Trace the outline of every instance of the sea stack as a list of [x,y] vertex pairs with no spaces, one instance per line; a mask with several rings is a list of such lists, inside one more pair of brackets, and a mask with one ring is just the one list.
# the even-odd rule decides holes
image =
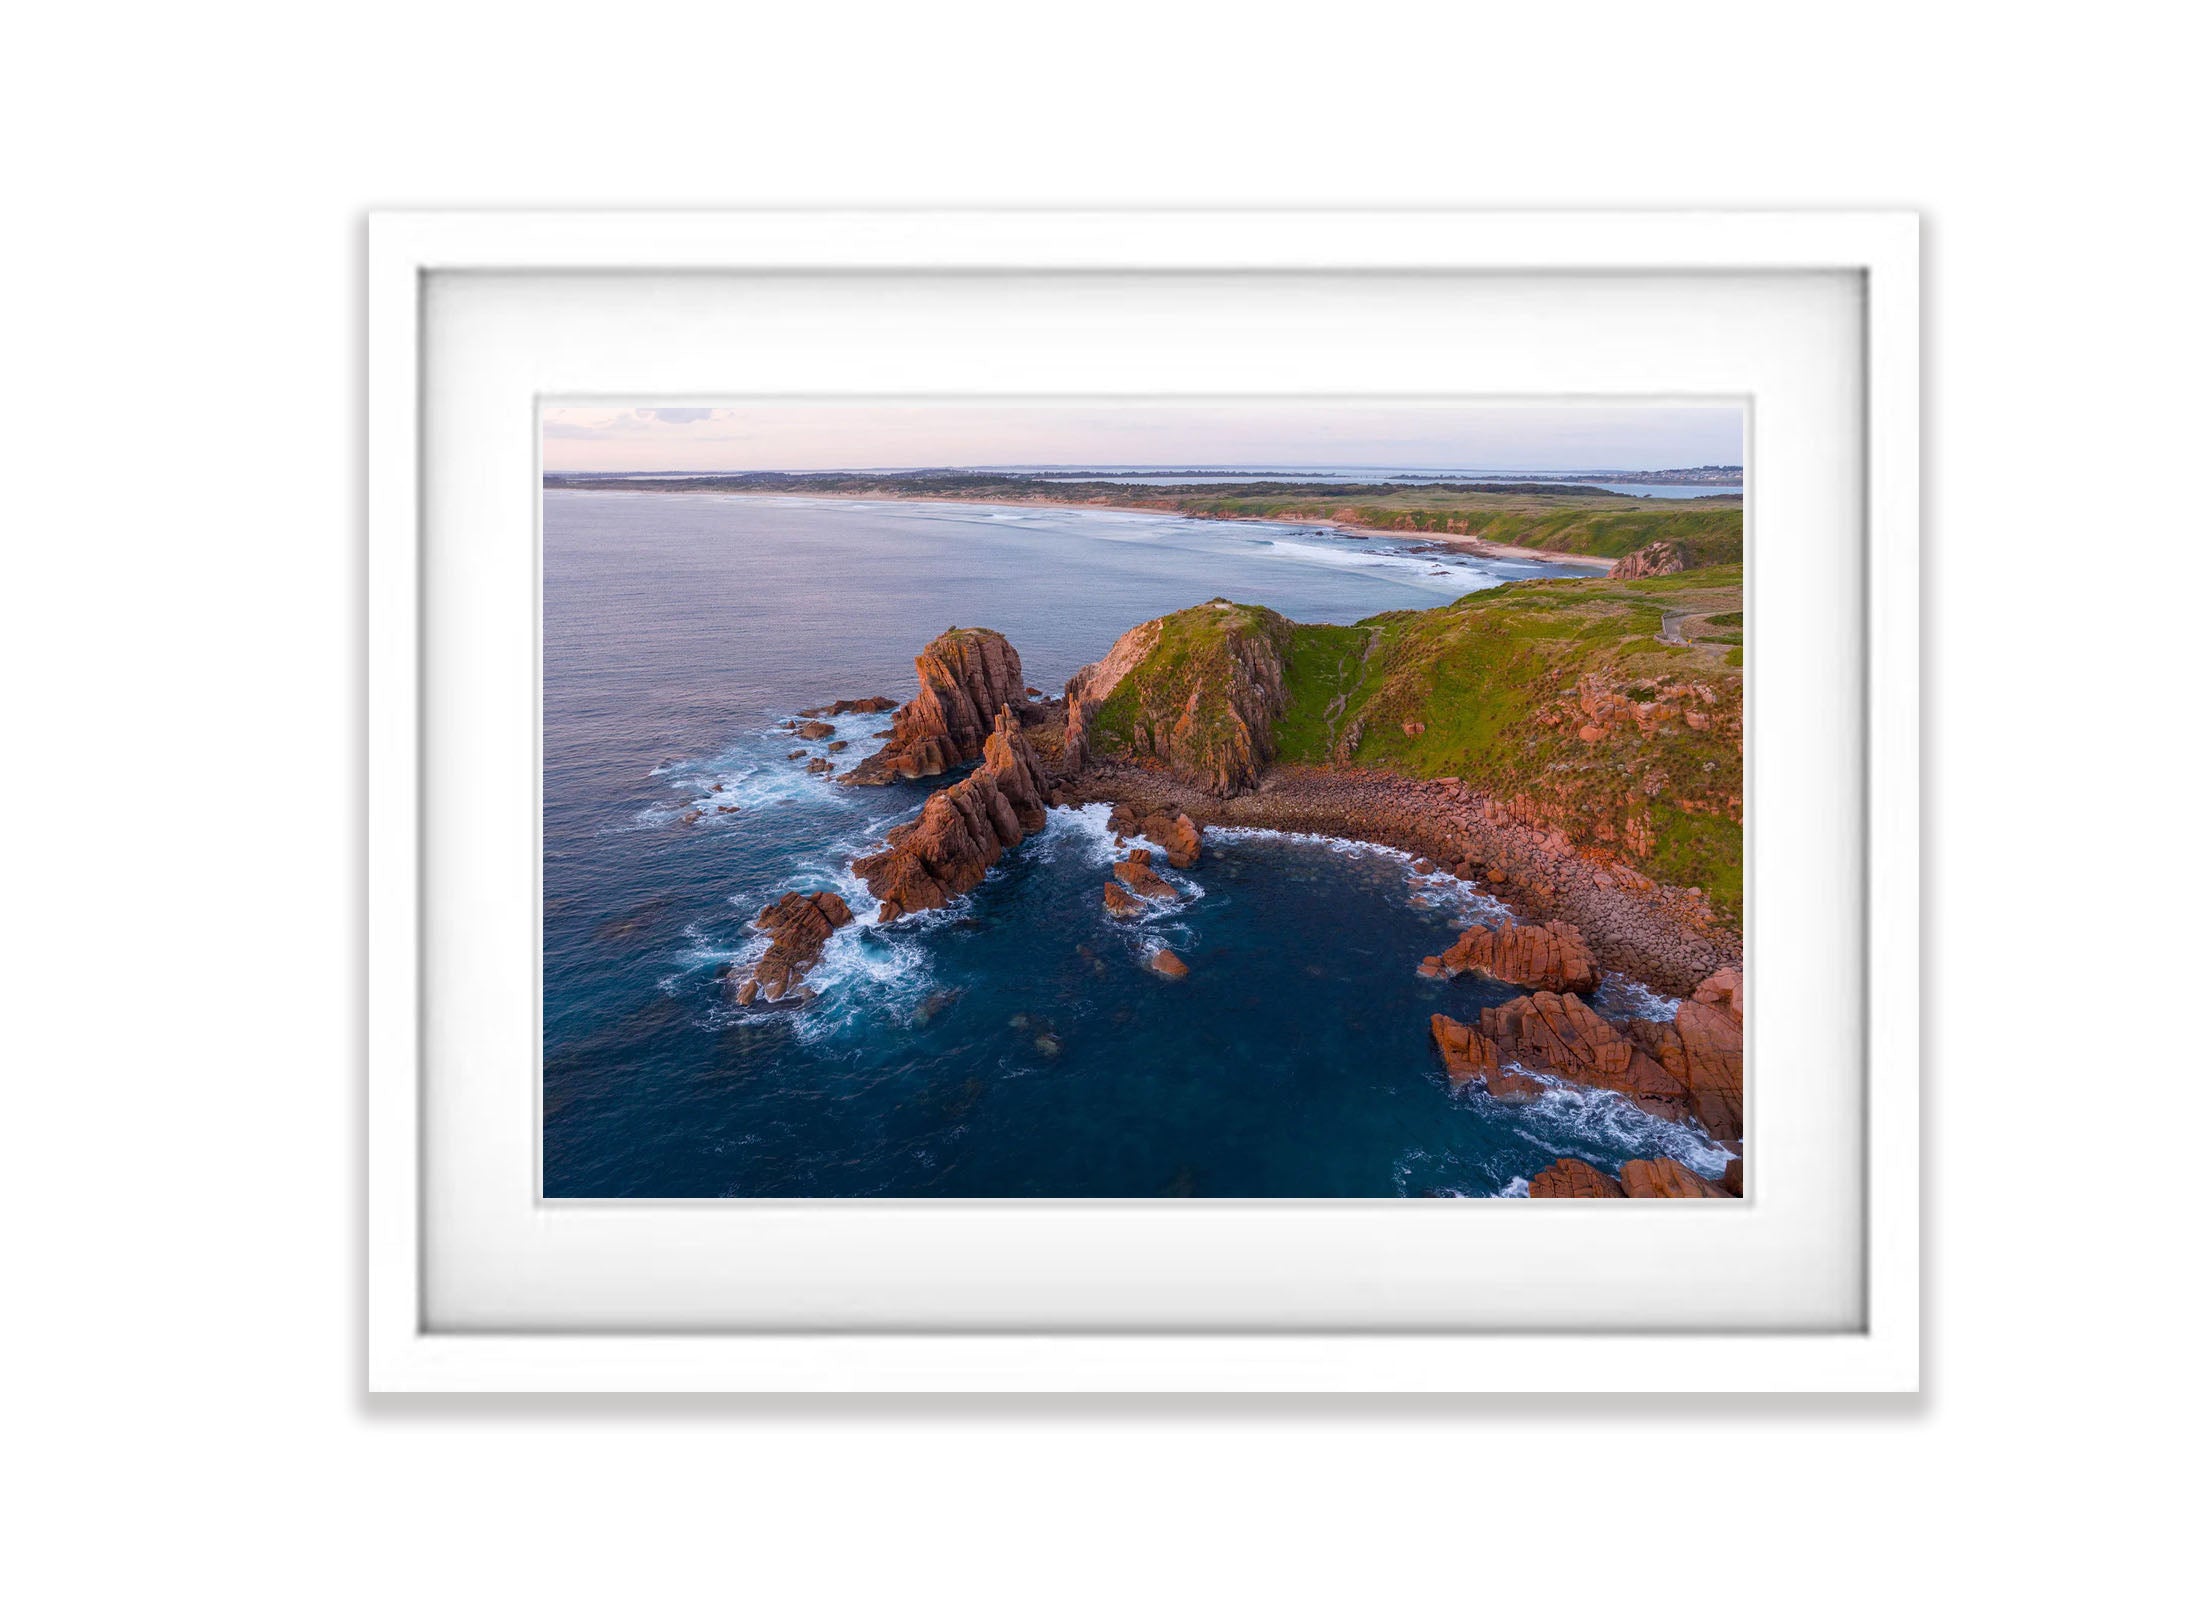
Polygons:
[[992,729],[981,746],[982,764],[968,777],[930,796],[917,819],[890,832],[885,850],[854,861],[853,868],[880,903],[879,921],[887,923],[909,912],[937,908],[974,887],[1007,850],[1044,825],[1047,780],[1012,703],[996,708]]
[[920,686],[917,696],[896,710],[886,746],[860,763],[842,782],[879,786],[902,779],[937,775],[983,757],[990,732],[1004,707],[1014,715],[1027,698],[1020,657],[1002,634],[984,628],[951,628],[931,641],[914,659]]

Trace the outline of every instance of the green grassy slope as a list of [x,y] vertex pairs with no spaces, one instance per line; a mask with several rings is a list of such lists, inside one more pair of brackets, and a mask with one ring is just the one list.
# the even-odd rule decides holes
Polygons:
[[1177,769],[1209,768],[1223,750],[1243,750],[1247,687],[1248,639],[1276,653],[1281,693],[1268,695],[1267,749],[1256,760],[1364,766],[1420,778],[1454,776],[1665,882],[1702,888],[1714,905],[1739,918],[1742,874],[1742,569],[1728,565],[1633,581],[1552,579],[1508,584],[1433,610],[1385,613],[1348,626],[1295,624],[1262,607],[1200,607],[1165,618],[1161,641],[1094,714],[1095,748],[1107,754],[1156,755],[1150,728],[1174,730],[1166,760]]

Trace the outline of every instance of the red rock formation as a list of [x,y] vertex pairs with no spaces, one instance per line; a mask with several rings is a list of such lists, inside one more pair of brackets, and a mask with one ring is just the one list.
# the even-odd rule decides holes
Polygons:
[[1733,1156],[1727,1163],[1719,1185],[1729,1194],[1738,1198],[1744,1196],[1744,1159],[1740,1156]]
[[1468,1025],[1440,1013],[1431,1016],[1431,1036],[1452,1079],[1456,1082],[1481,1076],[1498,1065],[1494,1045],[1487,1037]]
[[1117,840],[1143,836],[1162,846],[1171,866],[1181,870],[1193,864],[1200,858],[1203,843],[1200,827],[1182,810],[1162,811],[1141,815],[1129,805],[1116,805],[1109,815],[1109,829]]
[[1624,1194],[1621,1185],[1613,1177],[1579,1159],[1564,1158],[1534,1175],[1529,1181],[1529,1198],[1543,1199],[1618,1198]]
[[1003,636],[989,629],[951,629],[934,639],[914,660],[921,690],[896,712],[886,746],[863,761],[841,781],[857,784],[886,784],[901,778],[931,776],[980,758],[1001,709],[1018,709],[1027,697],[1019,655]]
[[1596,989],[1602,974],[1579,929],[1569,924],[1556,922],[1545,925],[1517,923],[1497,928],[1478,925],[1465,930],[1449,950],[1424,960],[1420,969],[1424,975],[1453,978],[1467,971],[1479,972],[1500,982],[1548,992],[1590,993]]
[[[1681,1002],[1672,1022],[1634,1021],[1629,1028],[1638,1044],[1656,1058],[1665,1072],[1685,1086],[1688,1107],[1715,1140],[1743,1137],[1743,1028],[1735,1013],[1722,1006],[1693,999]],[[1718,975],[1703,986],[1710,989]]]
[[1144,909],[1142,903],[1117,882],[1109,881],[1103,885],[1103,901],[1108,914],[1118,917],[1125,917],[1137,914]]
[[1637,1160],[1622,1164],[1619,1176],[1620,1189],[1627,1198],[1727,1198],[1722,1191],[1681,1163],[1671,1158],[1660,1158],[1653,1160]]
[[[1688,1108],[1688,1089],[1653,1058],[1631,1043],[1576,995],[1539,992],[1483,1011],[1475,1027],[1491,1044],[1496,1062],[1541,1076],[1558,1078],[1575,1085],[1621,1092],[1655,1115],[1677,1120]],[[1509,1092],[1527,1094],[1529,1080],[1502,1086]]]
[[772,944],[749,974],[729,974],[727,981],[737,1003],[746,1005],[758,998],[777,1001],[798,990],[800,978],[817,963],[827,939],[854,918],[842,897],[828,890],[808,895],[792,891],[757,915],[754,926],[772,936]]
[[1609,579],[1622,580],[1660,576],[1685,570],[1689,564],[1687,550],[1669,541],[1660,540],[1644,546],[1617,561],[1608,573]]
[[1744,1009],[1742,973],[1737,968],[1725,967],[1713,973],[1698,986],[1693,995],[1694,1001],[1727,1012],[1736,1024],[1742,1024]]
[[992,732],[982,744],[983,764],[968,777],[930,796],[917,819],[890,832],[885,850],[858,860],[852,866],[880,902],[881,923],[913,911],[938,908],[974,887],[1007,850],[1044,825],[1046,780],[1012,704],[996,708]]
[[1185,963],[1170,950],[1162,948],[1153,955],[1149,963],[1150,969],[1159,975],[1168,978],[1181,978],[1187,975],[1188,969]]
[[1127,860],[1115,864],[1113,871],[1116,878],[1133,893],[1147,899],[1175,899],[1178,894],[1176,889],[1158,876],[1151,866],[1151,853],[1143,849],[1131,851]]

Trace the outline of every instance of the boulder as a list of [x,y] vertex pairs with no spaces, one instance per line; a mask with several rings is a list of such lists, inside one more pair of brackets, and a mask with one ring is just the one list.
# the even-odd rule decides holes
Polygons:
[[1471,970],[1500,982],[1555,993],[1593,993],[1602,974],[1578,927],[1556,922],[1545,925],[1518,923],[1496,928],[1479,925],[1466,929],[1450,949],[1421,963],[1423,975],[1454,977]]
[[1149,962],[1150,970],[1161,976],[1174,979],[1186,976],[1188,972],[1186,964],[1170,950],[1163,948],[1154,953]]
[[[1664,1072],[1684,1086],[1687,1107],[1714,1139],[1737,1139],[1743,1134],[1743,1028],[1738,1016],[1723,1005],[1692,999],[1681,1002],[1670,1023],[1638,1019],[1629,1025],[1636,1044],[1655,1058]],[[1740,992],[1737,984],[1732,995],[1738,1003]]]
[[1020,656],[1003,636],[988,628],[953,628],[933,639],[914,660],[920,687],[917,696],[896,710],[886,745],[861,763],[843,781],[858,784],[887,784],[903,778],[938,775],[956,766],[981,759],[1003,708],[1015,714],[1026,698]]
[[1483,1011],[1474,1027],[1491,1043],[1495,1060],[1520,1071],[1585,1087],[1622,1092],[1652,1114],[1679,1121],[1690,1107],[1687,1087],[1574,994],[1535,993]]
[[786,998],[798,988],[800,979],[817,963],[827,939],[853,919],[853,914],[838,893],[821,891],[809,895],[792,891],[757,915],[754,926],[772,936],[771,945],[750,973],[729,972],[726,980],[737,1004],[748,1005],[760,998],[771,1002]]
[[834,765],[828,757],[812,757],[806,764],[806,771],[813,775],[826,775],[831,773]]
[[1113,870],[1116,878],[1133,893],[1147,899],[1175,899],[1178,892],[1155,872],[1150,864],[1150,852],[1139,850],[1132,852],[1129,859],[1115,864]]
[[1727,1163],[1719,1185],[1729,1194],[1738,1198],[1744,1196],[1744,1162],[1741,1156],[1733,1156]]
[[1619,1175],[1620,1187],[1626,1198],[1726,1198],[1723,1192],[1682,1163],[1671,1158],[1658,1158],[1654,1160],[1634,1160],[1622,1165]]
[[899,703],[895,700],[881,695],[854,699],[838,699],[829,704],[806,709],[799,714],[805,718],[818,718],[854,714],[870,714],[893,710]]
[[1742,972],[1735,967],[1720,968],[1701,983],[1694,992],[1693,999],[1697,1002],[1726,1012],[1736,1024],[1742,1024],[1744,1011]]
[[832,724],[814,719],[801,723],[793,730],[798,737],[819,740],[825,740],[834,736],[836,729]]
[[982,764],[966,778],[929,796],[918,818],[889,832],[885,850],[854,861],[853,868],[880,903],[879,921],[887,923],[911,911],[938,908],[977,885],[1005,852],[1045,824],[1046,779],[1012,705],[996,709],[993,730],[981,746]]
[[1533,1176],[1529,1181],[1529,1197],[1539,1199],[1621,1198],[1623,1193],[1620,1183],[1610,1175],[1578,1159],[1563,1158]]
[[1197,862],[1202,852],[1202,835],[1199,826],[1181,810],[1140,814],[1128,805],[1116,805],[1110,813],[1109,829],[1118,841],[1133,837],[1146,837],[1162,847],[1171,866],[1181,870]]
[[1103,899],[1106,910],[1112,916],[1125,917],[1137,914],[1144,909],[1143,904],[1118,883],[1111,880],[1103,885]]

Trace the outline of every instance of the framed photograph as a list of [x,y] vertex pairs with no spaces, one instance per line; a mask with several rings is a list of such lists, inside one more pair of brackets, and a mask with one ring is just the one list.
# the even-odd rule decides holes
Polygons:
[[1917,227],[1907,214],[1039,213],[381,214],[370,225],[370,744],[369,1385],[379,1390],[1901,1390],[1918,1383],[1917,722]]

